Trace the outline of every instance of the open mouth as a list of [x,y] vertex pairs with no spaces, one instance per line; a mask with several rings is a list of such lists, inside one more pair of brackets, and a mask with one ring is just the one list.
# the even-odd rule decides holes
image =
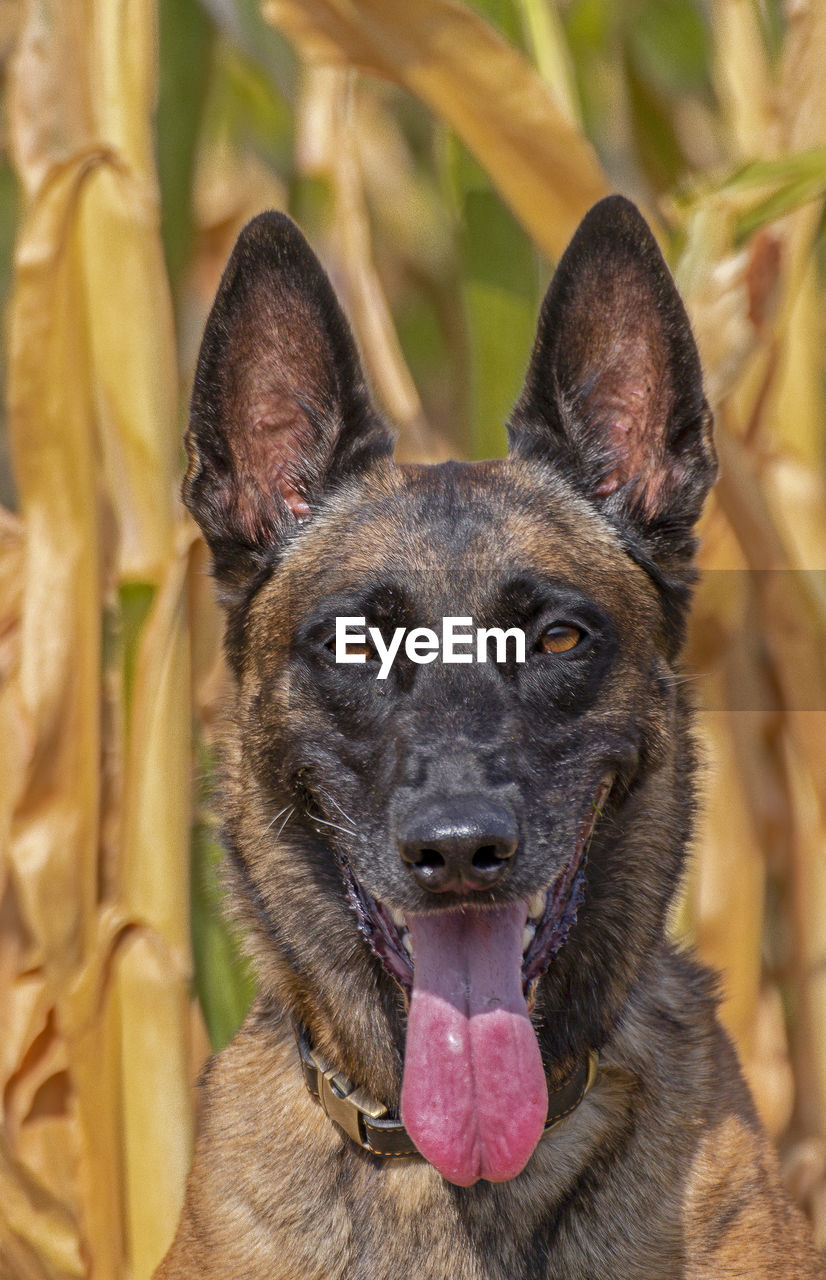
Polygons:
[[[522,930],[521,944],[522,954],[521,972],[522,988],[530,1010],[533,1005],[537,983],[568,937],[583,899],[588,846],[598,817],[611,789],[614,777],[607,775],[601,780],[590,806],[582,817],[575,847],[568,861],[548,888],[535,891],[527,901],[527,917]],[[358,882],[345,856],[340,855],[349,901],[357,916],[360,929],[371,949],[386,970],[403,989],[409,1001],[414,986],[414,946],[406,914],[378,901]],[[481,903],[478,907],[460,909],[487,910]]]
[[515,1178],[529,1160],[543,1132],[549,1105],[544,1065],[529,1012],[537,982],[568,937],[584,893],[584,875],[589,841],[613,780],[605,776],[581,820],[574,850],[550,887],[512,903],[455,906],[407,916],[377,901],[360,886],[345,859],[341,859],[351,903],[371,949],[408,995],[408,1010],[400,1110],[403,1123],[420,1153],[448,1180],[466,1187],[481,1179],[496,1182]]

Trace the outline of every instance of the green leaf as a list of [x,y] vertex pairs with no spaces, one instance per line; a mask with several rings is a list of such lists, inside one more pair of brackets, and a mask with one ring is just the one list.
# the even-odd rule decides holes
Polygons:
[[471,0],[469,7],[473,9],[497,28],[506,40],[511,44],[517,47],[523,47],[523,31],[517,7],[512,0]]
[[506,443],[504,424],[518,397],[534,337],[539,294],[539,263],[531,241],[490,186],[479,167],[465,155],[459,166],[459,186],[464,233],[462,238],[464,293],[471,363],[471,454],[476,458],[502,456]]
[[158,591],[154,584],[142,582],[124,582],[118,588],[119,620],[119,631],[118,640],[121,657],[123,680],[123,699],[126,715],[130,716],[137,662],[143,630]]
[[711,51],[711,34],[704,10],[691,0],[643,0],[623,12],[626,37],[634,51],[636,65],[649,81],[655,83],[662,92],[674,97],[692,92],[705,92],[709,87],[709,68],[712,64]]
[[276,84],[261,67],[242,50],[222,36],[217,41],[210,94],[205,113],[204,129],[208,138],[215,138],[228,134],[237,147],[250,146],[283,177],[289,176],[293,166],[294,123],[289,105]]
[[261,71],[272,83],[278,94],[290,102],[294,102],[296,86],[296,60],[288,44],[261,16],[259,0],[200,0],[203,7],[211,16],[216,26],[233,46]]
[[660,91],[656,84],[638,69],[634,50],[628,47],[625,58],[626,84],[632,132],[635,144],[636,158],[648,179],[656,190],[667,190],[685,173],[689,166],[671,118],[671,99]]
[[732,222],[734,242],[742,243],[758,230],[808,203],[826,198],[826,147],[818,147],[806,151],[748,164],[721,181],[694,186],[676,198],[675,203],[686,219],[699,209],[719,209],[721,218],[725,214]]
[[208,82],[212,45],[213,27],[198,0],[161,0],[158,11],[159,33],[159,95],[156,122],[157,162],[162,204],[162,231],[168,268],[173,291],[188,260],[192,242],[191,194],[196,152]]
[[255,985],[248,962],[242,954],[236,935],[222,913],[220,879],[220,868],[223,852],[216,836],[216,822],[207,806],[213,786],[212,768],[208,751],[203,746],[199,753],[202,770],[202,795],[192,834],[191,869],[191,932],[196,989],[213,1049],[217,1052],[230,1041],[243,1020],[255,994]]

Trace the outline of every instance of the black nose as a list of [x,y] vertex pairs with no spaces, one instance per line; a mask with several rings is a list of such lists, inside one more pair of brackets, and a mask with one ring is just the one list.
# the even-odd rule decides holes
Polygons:
[[488,888],[500,880],[518,846],[518,828],[515,818],[508,808],[483,796],[469,795],[433,802],[411,812],[402,824],[399,836],[400,854],[418,885],[433,892],[463,892]]

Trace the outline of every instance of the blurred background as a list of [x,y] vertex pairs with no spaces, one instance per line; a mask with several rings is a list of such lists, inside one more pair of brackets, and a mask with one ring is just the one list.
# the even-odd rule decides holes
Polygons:
[[218,849],[213,797],[215,727],[223,684],[218,619],[202,544],[177,504],[187,397],[204,318],[238,229],[262,207],[287,208],[301,223],[345,300],[378,400],[399,425],[401,457],[492,456],[504,450],[503,422],[520,386],[549,270],[589,205],[613,188],[634,197],[652,222],[689,306],[704,359],[724,474],[704,517],[703,569],[686,672],[698,698],[707,805],[674,928],[722,972],[723,1012],[793,1192],[826,1246],[826,574],[823,201],[826,196],[826,3],[816,0],[422,0],[72,0],[0,0],[3,93],[0,168],[0,279],[5,331],[0,456],[0,1276],[4,1280],[147,1280],[175,1232],[195,1124],[193,1082],[210,1050],[229,1039],[251,996],[251,981],[215,908]]

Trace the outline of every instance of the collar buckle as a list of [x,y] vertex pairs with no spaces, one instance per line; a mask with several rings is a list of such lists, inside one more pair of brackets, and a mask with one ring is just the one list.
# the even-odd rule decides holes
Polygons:
[[[354,1087],[349,1078],[334,1068],[310,1043],[306,1030],[296,1022],[294,1029],[306,1086],[311,1095],[324,1111],[358,1146],[374,1155],[384,1157],[410,1157],[418,1154],[401,1121],[392,1117],[388,1108],[371,1097],[364,1089]],[[588,1055],[565,1082],[550,1094],[548,1115],[543,1136],[578,1107],[593,1085],[598,1072],[598,1054],[590,1050]]]
[[363,1088],[355,1088],[349,1078],[332,1067],[318,1051],[311,1047],[305,1035],[296,1032],[306,1082],[310,1091],[319,1103],[328,1117],[341,1127],[354,1142],[369,1150],[369,1144],[364,1129],[364,1115],[374,1120],[388,1116],[388,1108],[372,1099]]

